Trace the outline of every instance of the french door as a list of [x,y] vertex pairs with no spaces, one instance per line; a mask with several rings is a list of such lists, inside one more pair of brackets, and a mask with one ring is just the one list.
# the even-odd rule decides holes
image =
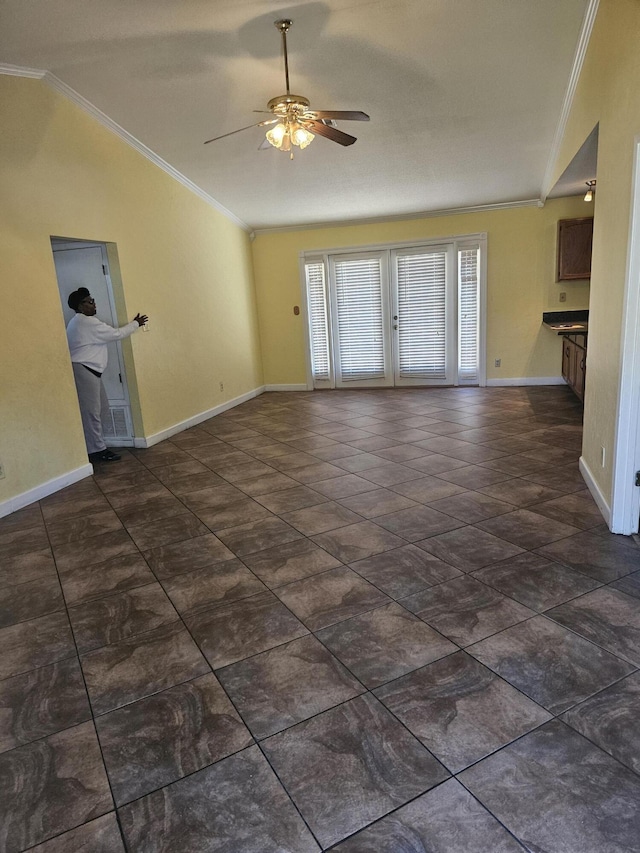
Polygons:
[[334,361],[335,387],[383,387],[394,384],[391,368],[392,342],[390,331],[390,315],[388,271],[383,252],[340,256],[330,256],[329,261],[329,292],[330,296]]
[[389,386],[478,384],[480,380],[480,309],[481,247],[479,242],[469,240],[339,254],[304,259],[309,326],[310,360],[314,387],[384,387]]

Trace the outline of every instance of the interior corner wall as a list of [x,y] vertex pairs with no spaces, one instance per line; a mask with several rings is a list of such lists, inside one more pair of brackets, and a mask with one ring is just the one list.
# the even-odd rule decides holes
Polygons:
[[[556,282],[557,220],[592,214],[580,197],[549,200],[543,208],[532,206],[348,226],[259,233],[252,245],[266,385],[293,385],[306,383],[305,316],[293,314],[293,306],[301,304],[299,252],[407,241],[428,240],[480,232],[487,232],[487,379],[497,381],[561,378],[561,339],[541,324],[543,311],[589,308],[589,281]],[[567,294],[567,302],[559,303],[560,291]],[[496,359],[501,361],[500,369],[493,366]]]
[[150,331],[131,338],[139,407],[147,438],[263,386],[263,379],[250,243],[246,232],[42,81],[0,74],[0,420],[0,457],[7,476],[0,480],[0,506],[87,465],[86,456],[50,242],[52,236],[107,242],[116,245],[124,293],[124,323],[140,311],[150,316]]
[[[556,177],[564,170],[593,128],[599,123],[596,204],[594,224],[587,378],[585,404],[583,458],[607,503],[611,504],[614,450],[622,358],[621,348],[626,274],[628,258],[634,152],[640,129],[640,6],[636,0],[600,0],[599,8],[561,146]],[[601,447],[605,449],[605,464],[603,468]]]

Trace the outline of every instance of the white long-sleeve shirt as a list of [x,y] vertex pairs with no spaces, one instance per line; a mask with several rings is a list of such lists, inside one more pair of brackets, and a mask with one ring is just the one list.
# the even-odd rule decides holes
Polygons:
[[108,343],[126,338],[138,330],[139,326],[136,320],[132,321],[123,327],[115,328],[101,321],[95,316],[88,316],[77,312],[71,319],[67,326],[67,336],[72,362],[82,364],[102,374],[106,368],[108,359]]

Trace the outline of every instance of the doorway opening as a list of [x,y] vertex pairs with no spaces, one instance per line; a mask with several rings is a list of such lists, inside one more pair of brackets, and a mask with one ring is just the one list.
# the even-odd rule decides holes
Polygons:
[[[60,238],[51,238],[52,249],[65,325],[69,322],[74,313],[68,306],[67,300],[70,293],[83,286],[88,288],[96,302],[97,317],[107,324],[117,327],[118,323],[110,268],[109,251],[106,243]],[[110,446],[134,446],[134,428],[125,360],[120,340],[108,344],[108,365],[102,376],[109,403],[109,411],[103,421],[103,436]]]

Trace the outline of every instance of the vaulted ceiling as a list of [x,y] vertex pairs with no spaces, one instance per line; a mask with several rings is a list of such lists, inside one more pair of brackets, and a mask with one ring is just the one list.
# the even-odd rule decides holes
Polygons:
[[[48,79],[91,105],[252,229],[369,219],[539,199],[542,194],[589,0],[302,0],[294,5],[267,0],[5,0],[0,7],[0,60],[5,70],[36,69],[48,72]],[[337,122],[340,129],[359,137],[355,144],[346,148],[319,136],[293,159],[276,149],[258,150],[266,130],[255,127],[204,146],[203,141],[269,117],[254,112],[285,91],[281,38],[273,23],[283,17],[294,21],[288,39],[291,90],[310,99],[312,109],[361,110],[371,115],[370,122]]]

